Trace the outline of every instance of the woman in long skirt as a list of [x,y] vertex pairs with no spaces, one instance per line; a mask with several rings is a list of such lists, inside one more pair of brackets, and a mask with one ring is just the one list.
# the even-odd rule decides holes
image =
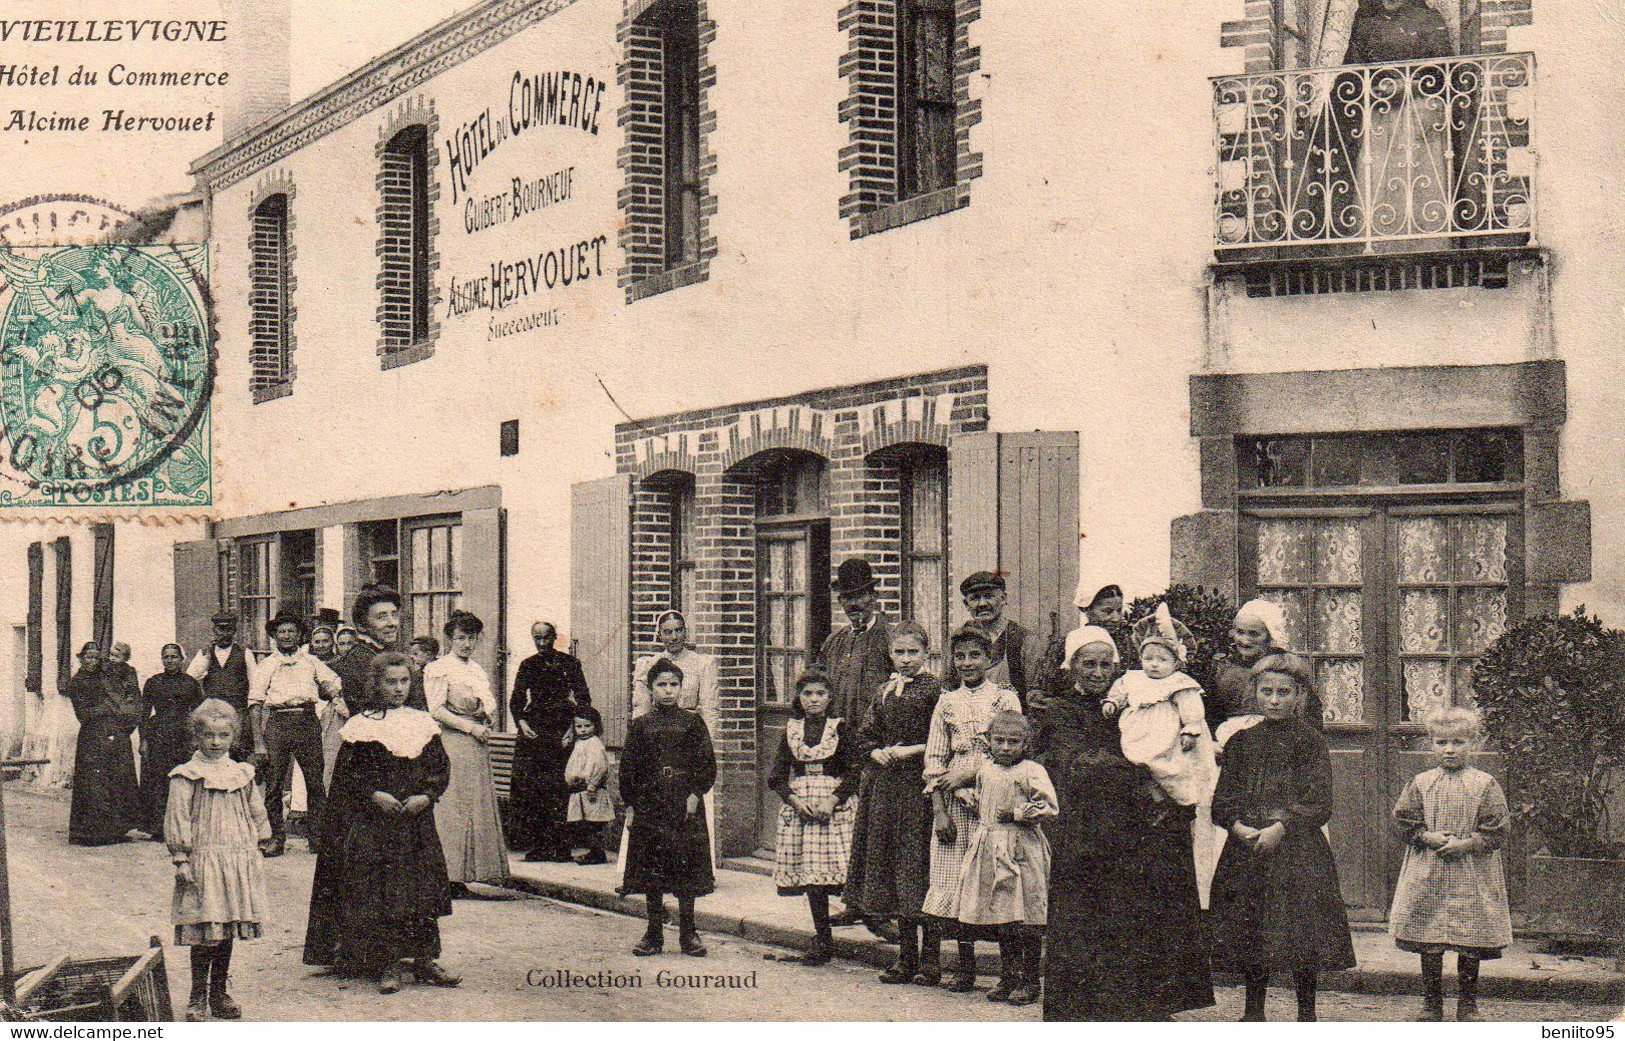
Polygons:
[[441,738],[451,765],[450,784],[434,813],[455,895],[466,892],[466,882],[499,883],[507,877],[506,856],[488,750],[497,703],[487,672],[470,659],[483,633],[483,622],[474,614],[456,610],[444,627],[450,653],[432,662],[424,672],[425,693],[430,713],[441,726]]
[[145,815],[145,829],[157,840],[163,840],[171,771],[192,757],[189,715],[204,699],[200,683],[184,671],[186,661],[184,650],[177,644],[166,644],[161,651],[163,672],[149,678],[143,688],[140,733],[140,787]]
[[128,832],[142,824],[142,810],[130,739],[140,708],[140,693],[133,670],[110,668],[103,662],[99,646],[90,641],[80,651],[81,670],[71,678],[66,690],[79,722],[69,827],[69,842],[78,845],[101,845],[125,841]]

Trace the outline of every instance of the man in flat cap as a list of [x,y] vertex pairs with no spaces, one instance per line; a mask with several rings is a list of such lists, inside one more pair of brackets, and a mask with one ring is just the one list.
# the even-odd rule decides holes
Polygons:
[[[1008,597],[1004,576],[988,571],[978,571],[967,577],[959,586],[965,606],[972,620],[993,639],[993,666],[987,673],[988,680],[1015,691],[1026,711],[1029,692],[1034,691],[1043,671],[1043,658],[1047,643],[1043,637],[1029,632],[1015,620],[1006,616]],[[1041,692],[1034,699],[1035,703],[1044,700]]]
[[250,674],[253,662],[251,653],[236,641],[238,618],[233,612],[223,610],[212,616],[213,640],[212,646],[199,650],[186,672],[200,683],[205,698],[217,698],[226,702],[238,711],[241,722],[238,739],[232,750],[233,758],[245,762],[252,748],[248,717],[248,697],[250,690]]

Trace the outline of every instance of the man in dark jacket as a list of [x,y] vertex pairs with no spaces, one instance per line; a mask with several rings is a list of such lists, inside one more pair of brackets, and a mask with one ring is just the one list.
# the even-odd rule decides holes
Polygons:
[[[993,664],[986,675],[989,680],[1015,691],[1025,708],[1029,708],[1029,694],[1035,691],[1043,672],[1043,658],[1046,645],[1045,637],[1028,631],[1018,622],[1006,616],[1008,597],[1004,576],[986,571],[978,571],[961,582],[960,590],[971,619],[993,639]],[[1042,701],[1041,694],[1032,701]]]
[[556,648],[557,632],[553,623],[538,621],[531,629],[537,652],[518,666],[509,708],[519,730],[514,753],[510,810],[510,829],[515,846],[527,850],[525,860],[565,862],[571,859],[563,832],[570,793],[563,775],[572,750],[575,707],[591,705],[591,697],[579,660]]

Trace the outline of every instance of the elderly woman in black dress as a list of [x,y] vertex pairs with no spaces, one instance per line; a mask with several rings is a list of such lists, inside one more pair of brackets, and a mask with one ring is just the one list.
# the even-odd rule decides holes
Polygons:
[[1211,1006],[1214,1001],[1193,860],[1190,809],[1156,801],[1149,772],[1123,758],[1116,722],[1103,716],[1100,705],[1119,668],[1119,654],[1110,632],[1087,625],[1069,635],[1065,652],[1073,682],[1070,689],[1047,703],[1039,723],[1035,752],[1055,783],[1061,815],[1044,828],[1052,846],[1049,917],[1045,948],[1043,1014],[1046,1021],[1121,1021],[1164,1020],[1181,1011]]
[[142,825],[141,804],[130,737],[136,727],[140,710],[140,691],[134,671],[127,666],[104,660],[97,643],[86,643],[79,654],[80,670],[72,676],[65,690],[79,723],[69,826],[69,842],[78,845],[101,845],[125,841],[128,832]]

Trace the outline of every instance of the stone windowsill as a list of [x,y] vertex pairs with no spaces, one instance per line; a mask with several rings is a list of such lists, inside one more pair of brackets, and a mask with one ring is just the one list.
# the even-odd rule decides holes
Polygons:
[[293,395],[292,377],[275,383],[258,386],[251,388],[251,396],[254,404],[261,404]]
[[961,186],[954,185],[927,194],[916,196],[862,213],[852,218],[851,239],[858,239],[954,211],[968,205],[968,194],[962,194]]
[[381,370],[388,371],[428,359],[434,352],[434,341],[430,339],[403,347],[381,347],[378,352],[381,359]]
[[631,303],[705,281],[708,277],[708,267],[704,260],[672,268],[654,275],[644,277],[629,284],[627,289],[628,303]]

